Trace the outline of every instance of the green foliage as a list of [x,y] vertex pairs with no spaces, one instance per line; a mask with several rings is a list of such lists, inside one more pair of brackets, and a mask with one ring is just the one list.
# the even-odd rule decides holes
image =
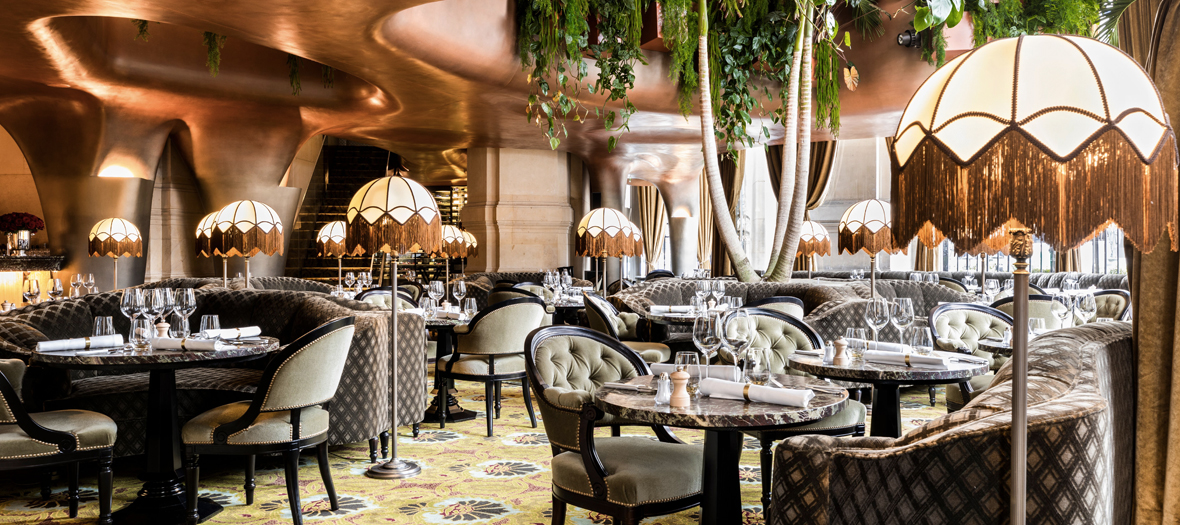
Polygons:
[[326,88],[334,88],[334,69],[330,66],[325,65],[321,65],[321,75],[323,86]]
[[931,37],[922,39],[921,58],[931,64],[940,67],[946,62],[946,48],[947,42],[945,37],[944,30],[947,26],[943,23],[931,28],[929,34]]
[[671,61],[669,77],[678,87],[678,99],[680,112],[686,115],[692,112],[692,103],[699,81],[696,65],[697,45],[699,33],[699,15],[692,7],[693,0],[664,0],[661,4],[663,8],[663,36],[665,44],[671,51]]
[[1117,27],[1119,20],[1125,11],[1133,4],[1135,0],[1113,0],[1102,3],[1099,14],[1100,22],[1094,30],[1093,35],[1094,38],[1114,46],[1118,46],[1118,38]]
[[299,70],[301,59],[297,56],[292,54],[288,54],[287,61],[289,72],[289,80],[293,95],[299,95],[301,92],[301,86]]
[[816,85],[815,93],[816,99],[816,125],[831,130],[833,135],[838,135],[840,126],[840,104],[839,93],[841,70],[839,57],[833,44],[829,41],[822,41],[816,44],[816,65],[815,69]]
[[[1101,37],[1105,34],[1108,39],[1112,36],[1111,32],[1103,32],[1104,27],[1113,29],[1117,23],[1117,19],[1131,2],[1124,0],[1106,4],[1098,0],[1002,0],[994,4],[988,0],[967,0],[966,11],[972,13],[974,28],[974,44],[977,48],[992,39],[1013,37],[1041,33],[1091,36],[1097,25],[1098,31],[1095,35]],[[935,27],[934,32],[936,40],[942,38],[941,28]],[[930,62],[941,66],[944,60],[927,57]]]
[[[628,123],[630,118],[638,109],[629,101],[628,91],[634,87],[635,77],[634,71],[635,63],[647,63],[639,46],[641,36],[643,11],[647,4],[647,0],[595,0],[591,5],[591,14],[597,20],[598,42],[590,42],[589,49],[600,71],[598,76],[590,88],[591,93],[606,94],[606,102],[623,101],[623,108],[616,113],[605,105],[595,110],[596,114],[602,117],[607,131],[620,131],[629,130]],[[615,135],[608,139],[608,150],[613,150],[619,138]]]
[[135,39],[140,40],[147,42],[149,38],[149,31],[148,26],[149,22],[147,20],[139,19],[133,19],[132,22],[137,28],[137,34]]
[[212,76],[216,77],[218,75],[221,61],[221,49],[224,45],[226,37],[207,31],[203,33],[203,40],[207,50],[207,60],[206,64]]

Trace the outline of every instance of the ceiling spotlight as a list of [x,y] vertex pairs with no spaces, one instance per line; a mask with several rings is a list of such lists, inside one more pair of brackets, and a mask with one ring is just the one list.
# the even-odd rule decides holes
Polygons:
[[919,47],[921,44],[921,36],[912,29],[908,29],[897,36],[897,44],[904,47]]

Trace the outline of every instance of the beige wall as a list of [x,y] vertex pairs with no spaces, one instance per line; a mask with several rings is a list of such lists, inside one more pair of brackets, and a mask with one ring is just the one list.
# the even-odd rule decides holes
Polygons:
[[[22,152],[7,131],[0,127],[0,189],[0,215],[12,212],[25,212],[44,218],[40,200],[30,169]],[[48,232],[42,231],[33,236],[32,241],[34,245],[48,244]]]

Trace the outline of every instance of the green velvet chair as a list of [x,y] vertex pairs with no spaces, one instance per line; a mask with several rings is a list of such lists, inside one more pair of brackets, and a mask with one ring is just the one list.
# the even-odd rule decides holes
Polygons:
[[947,277],[941,277],[939,280],[939,284],[960,293],[968,293],[966,286],[960,281],[956,279]]
[[702,487],[701,476],[704,457],[702,446],[683,444],[663,426],[651,426],[659,441],[644,437],[595,437],[594,428],[612,417],[597,408],[592,401],[594,393],[604,382],[620,381],[651,373],[637,353],[608,335],[581,327],[555,326],[538,329],[529,335],[525,344],[525,364],[539,404],[546,433],[555,453],[551,462],[553,499],[552,524],[559,525],[565,522],[567,504],[610,516],[615,525],[637,525],[643,518],[673,513],[700,505]]
[[187,523],[195,525],[198,521],[199,457],[203,454],[248,456],[245,480],[246,504],[253,504],[255,455],[281,453],[284,457],[286,487],[293,520],[296,525],[302,524],[298,476],[300,450],[313,446],[317,448],[319,468],[332,510],[339,510],[338,500],[331,477],[328,459],[327,436],[329,425],[328,404],[336,394],[355,329],[355,318],[350,316],[337,319],[321,325],[289,344],[270,359],[252,400],[227,404],[207,411],[190,420],[182,427],[181,436],[186,450]]
[[[1073,326],[1074,322],[1071,315],[1066,317],[1064,323],[1055,313],[1066,311],[1067,306],[1050,295],[1030,294],[1028,299],[1029,307],[1029,318],[1039,318],[1044,319],[1045,327],[1050,330],[1069,327]],[[1014,316],[1014,297],[1007,297],[992,302],[991,307],[996,309],[1010,316]],[[1023,327],[1027,331],[1027,326]]]
[[669,361],[672,355],[670,347],[664,343],[642,341],[639,337],[638,330],[641,318],[638,314],[626,312],[619,312],[608,302],[599,295],[588,292],[583,292],[585,309],[590,328],[612,337],[635,351],[648,363],[663,363]]
[[[111,469],[116,432],[116,423],[104,414],[82,410],[65,410],[30,413],[26,411],[18,393],[22,388],[26,367],[24,362],[14,359],[0,359],[0,471],[29,469],[62,468],[68,481],[69,518],[77,518],[79,502],[79,462],[96,460],[99,466],[98,481],[99,512],[97,522],[101,524],[112,524],[112,473]],[[49,485],[43,485],[41,494],[43,500],[49,497]]]
[[[499,418],[501,407],[501,384],[506,381],[521,381],[524,400],[533,428],[537,426],[527,380],[525,382],[524,341],[529,332],[541,326],[546,313],[544,301],[536,297],[521,297],[497,303],[482,310],[466,324],[455,327],[457,348],[454,353],[444,356],[437,361],[435,374],[438,382],[438,407],[447,407],[450,385],[455,380],[484,382],[487,426],[487,436],[494,436],[493,418]],[[445,418],[440,418],[440,428],[445,428]]]
[[948,303],[937,307],[931,312],[929,322],[935,346],[944,351],[955,352],[965,348],[973,355],[988,359],[991,372],[982,376],[976,376],[965,382],[947,385],[946,392],[947,412],[953,412],[959,410],[976,395],[989,387],[996,371],[1009,359],[1005,356],[999,356],[979,348],[979,341],[986,338],[1003,337],[1004,332],[1012,327],[1013,322],[1011,316],[1004,312],[990,307],[968,303]]
[[802,300],[796,297],[788,296],[773,296],[762,299],[753,301],[743,306],[750,308],[762,308],[777,311],[799,319],[804,319],[804,305]]
[[[770,370],[775,373],[797,375],[808,375],[789,368],[789,359],[796,350],[810,350],[824,348],[819,335],[802,320],[778,311],[762,308],[745,308],[755,326],[755,332],[750,340],[750,348],[771,348]],[[772,448],[774,443],[790,437],[812,434],[835,436],[862,436],[865,431],[866,406],[858,401],[850,399],[847,407],[835,415],[803,425],[786,429],[767,431],[751,431],[745,433],[759,439],[761,447],[762,497],[763,509],[768,508],[771,495],[771,475],[773,460]],[[853,383],[841,383],[837,385],[856,390],[859,398],[859,388],[872,386]],[[723,363],[732,364],[723,351]]]

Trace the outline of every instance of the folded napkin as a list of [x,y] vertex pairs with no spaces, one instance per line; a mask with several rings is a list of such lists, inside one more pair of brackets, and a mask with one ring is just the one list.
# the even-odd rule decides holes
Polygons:
[[123,346],[123,339],[122,335],[117,334],[106,336],[97,336],[82,338],[38,342],[36,348],[36,352],[48,352],[72,350],[83,350],[95,348],[109,348]]
[[813,350],[798,349],[793,352],[805,356],[818,357],[823,357],[823,352],[817,350]]
[[[911,346],[898,343],[881,342],[865,340],[866,349],[891,352],[911,352],[914,350]],[[848,342],[856,341],[859,339],[849,339]]]
[[202,335],[209,338],[226,339],[249,338],[261,335],[261,329],[257,326],[251,326],[247,327],[222,329],[218,330],[208,330],[202,333]]
[[614,382],[606,382],[602,385],[603,387],[633,391],[641,391],[654,390],[654,388],[648,385]]
[[693,312],[693,307],[688,305],[652,305],[649,310],[651,314],[659,315],[671,313],[680,314],[687,314]]
[[449,319],[458,320],[461,316],[460,312],[456,311],[444,311],[440,310],[435,312],[435,317],[439,319]]
[[935,350],[934,354],[952,360],[957,360],[962,362],[966,362],[980,364],[987,364],[989,363],[988,359],[968,354]]
[[[727,365],[701,365],[698,367],[703,369],[704,377],[720,379],[731,381],[736,381],[740,379],[740,371],[737,366]],[[669,375],[675,372],[678,365],[665,363],[654,363],[649,365],[649,367],[655,376],[667,372]]]
[[716,398],[742,400],[776,404],[789,406],[806,407],[815,394],[811,389],[802,390],[779,388],[742,383],[711,378],[705,378],[699,384],[700,391],[703,395]]
[[869,362],[907,366],[906,365],[917,368],[924,368],[945,370],[949,368],[948,358],[936,355],[924,356],[913,353],[905,353],[869,350],[865,352],[864,359]]
[[153,338],[150,343],[154,349],[165,350],[175,350],[197,352],[203,352],[224,350],[228,350],[235,347],[230,344],[221,342],[220,340],[206,339],[182,338]]

